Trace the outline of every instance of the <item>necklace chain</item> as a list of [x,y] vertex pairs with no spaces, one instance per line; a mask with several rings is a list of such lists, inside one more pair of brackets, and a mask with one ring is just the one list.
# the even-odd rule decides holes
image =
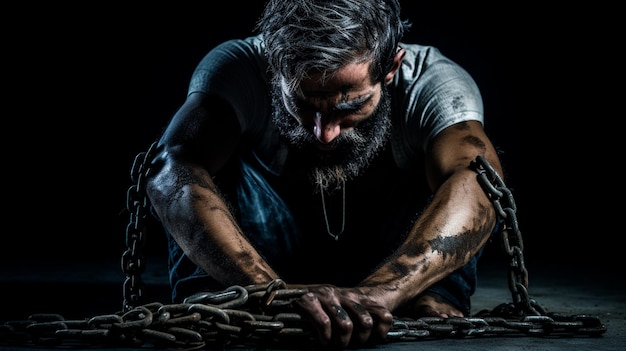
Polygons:
[[323,212],[327,231],[327,233],[337,241],[340,235],[344,232],[345,226],[345,219],[346,215],[345,211],[346,195],[346,190],[345,182],[343,182],[342,189],[342,219],[341,230],[336,234],[332,233],[329,222],[328,217],[326,206],[324,193],[324,189],[320,186],[321,199],[323,208]]

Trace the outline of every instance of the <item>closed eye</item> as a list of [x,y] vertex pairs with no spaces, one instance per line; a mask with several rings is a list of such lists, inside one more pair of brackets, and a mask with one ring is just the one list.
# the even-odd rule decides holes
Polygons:
[[342,102],[335,105],[332,108],[333,111],[346,114],[355,113],[359,113],[365,105],[371,98],[371,95],[365,97],[356,99],[348,102]]
[[[331,111],[342,114],[359,113],[368,102],[372,99],[372,95],[368,95],[346,102],[341,102],[331,107]],[[295,104],[299,110],[304,111],[312,112],[316,112],[320,109],[317,106],[300,97],[295,97]]]

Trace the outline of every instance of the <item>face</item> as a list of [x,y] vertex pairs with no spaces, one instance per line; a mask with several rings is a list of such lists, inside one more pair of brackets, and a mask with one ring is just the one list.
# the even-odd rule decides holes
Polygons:
[[310,170],[310,177],[320,189],[329,190],[337,189],[346,181],[360,174],[370,163],[374,157],[384,146],[390,132],[390,100],[385,84],[379,83],[371,84],[369,77],[367,64],[349,64],[340,70],[336,75],[322,83],[318,76],[311,76],[300,84],[301,94],[288,95],[279,83],[273,84],[273,119],[282,136],[303,155],[305,163]]

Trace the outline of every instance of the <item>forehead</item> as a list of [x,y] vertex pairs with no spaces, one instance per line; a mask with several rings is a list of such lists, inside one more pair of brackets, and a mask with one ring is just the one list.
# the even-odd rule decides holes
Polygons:
[[300,82],[300,89],[305,95],[313,93],[336,92],[348,93],[348,92],[368,90],[372,85],[369,73],[370,61],[365,62],[349,63],[341,68],[333,74],[325,77],[320,73],[311,74]]

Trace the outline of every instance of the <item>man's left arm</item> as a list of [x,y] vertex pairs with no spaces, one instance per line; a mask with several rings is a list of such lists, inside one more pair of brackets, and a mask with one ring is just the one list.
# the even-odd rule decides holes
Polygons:
[[445,277],[468,262],[488,240],[496,223],[496,214],[491,202],[477,180],[477,173],[470,168],[470,163],[479,155],[483,156],[499,174],[503,178],[502,168],[496,150],[487,136],[481,123],[474,120],[455,124],[445,129],[435,137],[426,155],[426,166],[428,181],[434,193],[434,197],[411,229],[406,240],[392,256],[378,269],[360,284],[360,289],[365,292],[374,300],[393,311],[414,298],[431,285]]

